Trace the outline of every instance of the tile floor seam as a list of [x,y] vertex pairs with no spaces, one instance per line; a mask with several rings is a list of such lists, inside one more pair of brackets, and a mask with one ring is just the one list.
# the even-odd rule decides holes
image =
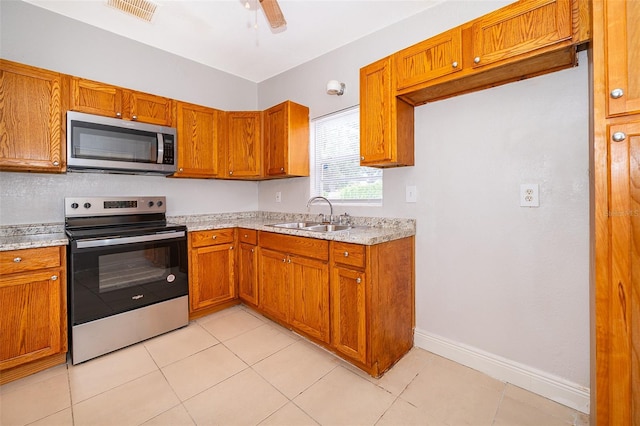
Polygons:
[[400,397],[398,394],[394,399],[390,405],[378,418],[374,423],[373,425],[376,426],[381,421],[384,416],[393,406]]
[[496,419],[501,406],[503,402],[507,387],[507,383],[505,381],[502,391],[498,404],[494,413],[493,418],[491,425],[495,425]]
[[[297,342],[297,340],[293,340],[292,342],[273,353],[266,356],[250,364],[246,361],[230,347],[225,344],[225,342],[221,341],[220,342],[222,345],[237,357],[251,367],[263,361],[285,349]],[[285,335],[278,330],[265,323],[265,324],[256,328],[256,329],[250,330],[246,333],[253,331],[262,326],[268,326],[279,333]],[[236,338],[241,336],[242,334],[229,339],[226,342],[230,341]]]

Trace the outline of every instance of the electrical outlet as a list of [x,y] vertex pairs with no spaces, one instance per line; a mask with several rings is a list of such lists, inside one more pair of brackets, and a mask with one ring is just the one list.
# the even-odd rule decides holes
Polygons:
[[417,202],[417,193],[416,186],[406,186],[406,202],[409,203],[413,203]]
[[520,207],[539,207],[539,184],[520,184]]
[[278,204],[279,203],[282,201],[282,195],[280,191],[278,191],[279,192],[276,192],[275,196],[275,200]]

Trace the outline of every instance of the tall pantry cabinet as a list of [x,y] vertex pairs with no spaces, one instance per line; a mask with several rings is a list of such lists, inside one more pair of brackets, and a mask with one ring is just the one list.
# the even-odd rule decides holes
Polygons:
[[591,390],[596,396],[594,416],[598,425],[640,425],[640,24],[640,0],[606,0],[593,2],[593,84],[595,239],[595,305],[596,363],[595,386]]

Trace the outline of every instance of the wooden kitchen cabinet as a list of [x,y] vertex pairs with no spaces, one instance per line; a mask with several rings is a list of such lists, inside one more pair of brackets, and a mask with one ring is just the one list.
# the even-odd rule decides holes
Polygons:
[[173,100],[150,94],[135,91],[103,83],[75,77],[68,77],[72,80],[70,84],[71,90],[70,109],[81,112],[142,122],[167,126],[172,126],[172,110]]
[[309,108],[290,101],[286,101],[264,111],[263,119],[264,143],[264,166],[266,178],[275,178],[299,176],[309,176]]
[[235,266],[235,230],[230,228],[217,230],[189,232],[188,236],[189,246],[189,285],[190,319],[205,315],[236,303]]
[[604,33],[607,74],[606,85],[608,116],[614,116],[618,115],[640,113],[640,31],[638,22],[640,22],[640,1],[605,1],[607,23],[603,26]]
[[0,252],[0,330],[0,385],[5,383],[65,362],[67,349],[66,268],[66,249],[62,246]]
[[414,166],[414,115],[413,106],[396,97],[393,61],[393,56],[389,56],[360,69],[360,162],[362,166],[383,167]]
[[462,59],[462,31],[460,26],[393,54],[396,70],[396,89],[399,90],[443,76],[461,71],[463,66]]
[[514,3],[474,20],[471,28],[472,36],[472,54],[473,62],[472,66],[476,68],[531,52],[565,41],[571,41],[572,35],[572,7],[571,0],[528,0]]
[[263,155],[262,150],[262,112],[258,111],[251,111],[241,112],[237,111],[235,112],[227,112],[227,117],[226,158],[228,162],[226,166],[227,177],[244,179],[253,178],[260,178],[262,174]]
[[640,3],[633,0],[606,0],[593,2],[593,35],[592,50],[593,80],[593,178],[595,243],[594,292],[595,316],[595,371],[591,371],[592,421],[600,425],[640,425],[640,148],[640,79],[638,75],[640,34],[638,23],[640,19]]
[[410,237],[370,246],[333,241],[330,248],[331,258],[331,346],[338,352],[375,377],[385,372],[413,346],[414,312],[414,238]]
[[259,308],[267,314],[301,332],[321,342],[330,343],[329,292],[328,241],[264,232],[260,232],[260,258],[259,262],[260,300]]
[[256,307],[259,303],[258,280],[258,258],[257,231],[243,228],[238,228],[238,294],[240,299],[244,302]]
[[225,121],[225,112],[211,108],[180,102],[176,102],[176,112],[178,159],[178,171],[172,176],[177,177],[184,177],[207,178],[218,177],[219,173],[220,160],[224,152],[222,141],[224,137]]
[[61,172],[66,171],[66,145],[63,121],[63,114],[65,106],[62,91],[61,74],[0,59],[0,170],[16,171]]

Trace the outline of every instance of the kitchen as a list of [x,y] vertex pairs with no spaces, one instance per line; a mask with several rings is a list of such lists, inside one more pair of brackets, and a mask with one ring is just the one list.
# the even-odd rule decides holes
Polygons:
[[[422,106],[415,109],[415,166],[384,170],[384,199],[382,207],[336,207],[354,216],[416,218],[416,345],[479,369],[502,368],[506,371],[525,371],[519,379],[547,384],[575,407],[588,413],[590,376],[589,317],[589,117],[587,56],[581,51],[578,67]],[[358,104],[358,70],[363,66],[407,46],[493,10],[509,2],[446,2],[422,14],[383,30],[263,82],[255,84],[93,28],[21,2],[2,1],[2,58],[225,110],[264,109],[287,99],[309,106],[311,119]],[[306,178],[253,182],[84,174],[51,175],[2,172],[0,224],[55,223],[63,222],[63,197],[98,192],[102,195],[167,195],[169,216],[248,211],[306,212],[310,184]],[[541,208],[523,209],[517,203],[521,183],[540,183]],[[342,97],[326,96],[323,85],[331,78],[340,78],[348,88]],[[417,203],[405,203],[405,186],[417,186]],[[37,209],[25,202],[25,195],[39,203]],[[281,203],[275,201],[276,192],[283,194]],[[127,62],[127,73],[118,64]]]

